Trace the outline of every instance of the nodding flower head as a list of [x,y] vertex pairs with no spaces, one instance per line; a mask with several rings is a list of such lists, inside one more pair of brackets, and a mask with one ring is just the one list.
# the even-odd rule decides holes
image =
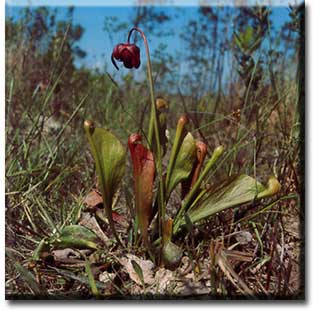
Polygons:
[[120,43],[114,47],[111,57],[112,62],[118,71],[119,69],[115,61],[115,59],[118,61],[123,62],[124,66],[129,69],[134,68],[139,68],[140,64],[140,51],[139,47],[134,44],[128,43]]

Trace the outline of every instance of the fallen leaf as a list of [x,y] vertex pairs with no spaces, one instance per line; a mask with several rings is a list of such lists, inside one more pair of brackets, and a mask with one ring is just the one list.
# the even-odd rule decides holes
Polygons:
[[56,250],[52,251],[52,253],[55,259],[61,261],[59,260],[64,260],[70,258],[79,258],[81,257],[80,253],[77,252],[79,251],[74,251],[74,250],[70,248],[66,248],[61,250]]
[[156,273],[154,279],[155,284],[154,286],[155,290],[151,289],[150,292],[153,294],[166,294],[168,293],[168,289],[172,284],[175,280],[174,272],[164,268],[160,268]]
[[252,236],[250,232],[246,231],[242,231],[238,232],[236,236],[235,235],[235,239],[242,245],[245,245],[251,242],[252,238]]
[[[100,193],[99,193],[95,190],[93,190],[85,197],[84,202],[90,210],[98,211],[102,210],[99,208],[103,208],[103,199]],[[124,216],[113,210],[112,213],[113,220],[117,223],[125,227],[129,226],[128,225],[128,222]]]
[[109,242],[109,238],[105,235],[103,231],[100,227],[97,221],[94,216],[87,212],[83,212],[79,223],[83,226],[89,229],[95,233],[107,246]]
[[134,268],[132,261],[135,261],[137,265],[141,268],[143,276],[143,283],[146,284],[151,285],[155,282],[153,274],[154,263],[152,261],[143,259],[131,254],[127,254],[126,257],[119,259],[120,263],[133,281],[139,285],[142,285],[142,282]]
[[[70,266],[74,268],[78,267],[79,268],[84,266],[85,264],[83,257],[88,255],[92,252],[89,250],[75,250],[71,248],[67,248],[63,249],[54,250],[51,252],[52,258],[48,257],[47,257],[50,261],[49,260],[49,265],[63,266]],[[53,261],[50,260],[53,258]]]
[[188,256],[183,256],[181,261],[181,265],[178,269],[178,271],[179,275],[183,275],[186,274],[192,270],[192,266],[191,261]]
[[209,274],[210,263],[210,259],[203,259],[198,261],[199,272],[197,273],[193,270],[196,262],[192,261],[188,256],[184,256],[182,260],[183,266],[177,270],[176,285],[173,290],[173,294],[183,296],[202,295],[209,294],[211,291],[210,272]]
[[143,273],[141,267],[135,262],[137,261],[131,260],[131,263],[133,267],[135,272],[136,272],[138,276],[141,281],[142,286],[144,286],[144,282]]
[[128,227],[128,222],[125,217],[125,216],[122,215],[115,211],[112,212],[113,219],[114,221],[124,227]]
[[103,204],[103,200],[102,197],[97,191],[93,190],[85,197],[84,202],[87,206],[89,208],[94,209],[98,206]]
[[192,274],[187,274],[186,278],[178,279],[176,285],[173,289],[172,293],[173,295],[184,296],[210,295],[209,294],[211,293],[211,288],[210,281],[197,281],[193,280],[193,274],[191,273]]
[[111,273],[109,272],[106,271],[102,272],[99,276],[99,281],[108,284],[106,283],[110,283],[115,279],[116,275],[115,273]]
[[[114,222],[120,224],[123,228],[127,228],[129,224],[125,217],[122,215],[121,215],[115,211],[112,211],[112,217]],[[109,222],[105,215],[104,214],[103,209],[97,209],[95,213],[97,218],[101,220],[103,222],[107,224],[109,224]]]

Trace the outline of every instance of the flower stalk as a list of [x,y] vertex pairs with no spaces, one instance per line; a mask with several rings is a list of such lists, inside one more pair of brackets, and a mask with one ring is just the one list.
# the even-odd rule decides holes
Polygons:
[[147,73],[149,84],[150,90],[151,106],[151,110],[149,126],[148,139],[149,148],[152,149],[153,147],[153,135],[155,136],[156,146],[156,162],[159,181],[158,197],[159,225],[159,235],[162,236],[163,234],[163,224],[165,216],[164,186],[163,182],[162,167],[162,156],[157,116],[157,110],[155,102],[154,87],[152,75],[152,69],[151,65],[149,49],[148,44],[146,37],[144,33],[140,28],[134,27],[129,32],[127,41],[129,45],[131,35],[133,31],[137,31],[141,36],[144,42],[145,47],[146,51],[147,65]]

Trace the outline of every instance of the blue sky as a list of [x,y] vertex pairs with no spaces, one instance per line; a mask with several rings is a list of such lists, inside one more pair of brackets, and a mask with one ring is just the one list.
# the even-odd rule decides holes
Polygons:
[[[82,7],[77,7],[74,16],[76,22],[81,24],[85,29],[85,33],[81,40],[80,45],[89,55],[83,62],[89,66],[100,66],[105,59],[109,60],[114,44],[126,42],[129,29],[132,28],[131,18],[134,11],[134,7],[88,7],[90,8]],[[125,31],[114,34],[115,43],[111,42],[107,33],[103,30],[104,24],[104,20],[106,16],[117,16],[122,22],[126,22],[130,26]],[[150,36],[148,35],[149,46],[153,52],[161,42],[165,41],[165,38],[154,38],[154,40],[150,40]],[[178,37],[176,40],[172,40],[171,48],[177,49],[180,48],[180,41]],[[168,9],[169,14],[172,9]],[[175,21],[175,25],[178,25]]]
[[[98,6],[92,6],[94,4],[97,5],[100,1],[94,0],[90,2],[91,6],[86,6],[82,5],[88,1],[79,0],[75,2],[80,5],[76,5],[74,12],[74,23],[80,24],[85,30],[81,39],[79,45],[88,55],[82,60],[76,60],[75,64],[79,67],[84,66],[91,68],[97,68],[101,70],[105,70],[114,75],[118,73],[113,67],[110,60],[111,55],[114,44],[125,42],[127,38],[128,29],[133,26],[130,21],[135,6],[125,6],[121,4],[129,1],[125,0],[116,2],[122,6],[113,7],[108,5]],[[152,55],[160,43],[167,43],[168,47],[165,52],[174,53],[178,50],[183,50],[185,46],[179,35],[185,25],[190,19],[198,20],[197,10],[199,6],[181,6],[180,8],[180,13],[178,13],[178,7],[173,6],[165,7],[167,14],[173,15],[177,14],[178,16],[169,22],[165,23],[165,27],[169,27],[174,30],[175,35],[171,37],[151,38],[148,34],[148,40]],[[114,35],[115,43],[111,42],[108,35],[104,30],[104,19],[109,16],[117,16],[121,21],[131,25],[124,32],[116,33]],[[280,7],[273,7],[273,11],[271,18],[275,28],[279,29],[283,23],[289,20],[288,9],[284,6]],[[23,0],[18,1],[18,6],[9,4],[16,4],[17,0],[11,0],[6,2],[6,15],[18,18],[20,12],[23,7]],[[61,6],[58,8],[60,19],[66,14],[67,7]],[[180,73],[186,73],[189,68],[185,66],[185,62],[181,62]],[[65,0],[58,3],[71,4],[72,0]],[[48,3],[48,1],[42,0],[34,0],[42,4]],[[141,79],[143,74],[140,70],[136,75]],[[187,4],[193,2],[188,0],[181,3]],[[50,4],[55,4],[55,1],[49,1]],[[226,76],[227,70],[224,74]],[[229,70],[228,66],[225,67]]]
[[[124,6],[131,6],[136,4],[140,5],[149,3],[152,4],[160,5],[160,4],[172,6],[176,5],[185,6],[195,6],[200,4],[207,5],[222,5],[220,6],[227,5],[244,5],[244,1],[240,0],[239,1],[235,0],[166,0],[162,1],[134,0],[119,0],[115,1],[115,5]],[[113,6],[113,0],[6,0],[6,3],[10,5],[20,6],[31,5],[64,6],[70,6],[68,5],[77,6]],[[245,5],[263,5],[284,6],[288,6],[288,4],[293,4],[297,5],[303,2],[303,0],[247,0]]]
[[[104,61],[109,62],[113,47],[113,43],[110,40],[108,35],[104,30],[104,21],[106,17],[117,16],[121,22],[125,22],[130,25],[125,32],[115,33],[116,42],[114,44],[125,42],[127,38],[129,28],[133,26],[130,20],[135,8],[134,6],[115,7],[103,6],[99,7],[93,6],[89,7],[85,6],[76,6],[74,13],[74,23],[80,24],[84,29],[84,34],[80,40],[79,45],[83,50],[87,52],[87,56],[82,60],[76,61],[77,66],[85,65],[89,67],[95,67],[102,68]],[[197,7],[189,7],[191,8],[186,8],[181,12],[180,19],[175,19],[166,24],[173,29],[180,28],[188,21],[188,18],[194,18],[194,14],[197,10]],[[6,13],[7,17],[12,16],[16,19],[18,19],[20,12],[23,8],[22,6],[10,6],[6,5]],[[182,43],[179,37],[175,35],[169,42],[168,40],[169,47],[168,51],[172,51],[180,49],[182,47]],[[158,47],[159,43],[165,42],[165,38],[154,38],[154,40],[150,40],[150,36],[148,36],[149,45],[152,52]],[[67,7],[58,7],[60,19],[66,14]],[[167,14],[175,15],[177,11],[174,7],[167,8]]]

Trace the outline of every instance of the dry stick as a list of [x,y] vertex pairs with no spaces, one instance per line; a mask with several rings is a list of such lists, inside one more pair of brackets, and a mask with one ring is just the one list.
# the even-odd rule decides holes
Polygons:
[[274,224],[272,236],[272,240],[270,252],[270,260],[267,267],[267,278],[265,287],[267,292],[269,291],[271,277],[272,267],[272,263],[274,255],[276,244],[276,239],[275,235],[276,231],[276,224]]

